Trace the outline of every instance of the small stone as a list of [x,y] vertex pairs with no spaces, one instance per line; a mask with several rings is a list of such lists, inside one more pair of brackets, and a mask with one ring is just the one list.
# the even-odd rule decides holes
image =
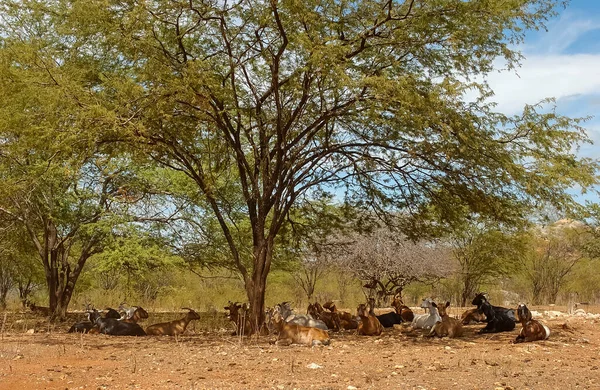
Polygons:
[[310,369],[317,369],[322,368],[322,366],[315,363],[311,363],[306,366],[306,367]]

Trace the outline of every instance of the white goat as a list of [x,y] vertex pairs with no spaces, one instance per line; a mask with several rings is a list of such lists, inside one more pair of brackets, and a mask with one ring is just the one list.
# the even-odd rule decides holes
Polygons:
[[422,300],[421,307],[429,310],[427,314],[416,315],[413,320],[411,324],[413,328],[418,329],[431,329],[437,322],[442,320],[438,312],[438,309],[432,305],[432,300],[429,298]]

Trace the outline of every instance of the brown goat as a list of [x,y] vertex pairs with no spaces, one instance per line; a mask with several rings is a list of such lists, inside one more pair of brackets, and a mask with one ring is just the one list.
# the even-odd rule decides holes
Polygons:
[[248,313],[249,311],[249,304],[241,304],[234,302],[229,301],[227,306],[223,308],[229,311],[229,315],[228,313],[227,316],[235,325],[236,329],[232,332],[231,336],[240,335],[244,335],[248,336],[252,334],[252,328]]
[[319,319],[325,323],[329,329],[336,331],[340,331],[341,327],[340,319],[338,314],[334,312],[329,312],[325,311],[321,305],[317,301],[313,304],[309,304],[307,311],[307,314],[311,315],[314,319]]
[[38,306],[31,302],[27,301],[28,305],[28,306],[32,312],[38,315],[49,316],[50,314],[50,309],[47,307]]
[[329,345],[330,341],[329,335],[327,331],[320,329],[311,327],[307,327],[295,324],[289,324],[284,320],[279,311],[274,310],[270,315],[273,326],[278,333],[278,337],[275,344],[279,345],[302,344],[314,346],[317,345]]
[[463,325],[467,325],[473,322],[477,323],[486,321],[486,317],[478,308],[474,308],[472,309],[466,310],[461,316],[461,321]]
[[533,319],[530,311],[524,304],[520,304],[517,310],[518,318],[522,325],[522,328],[519,334],[515,340],[514,343],[528,342],[548,339],[550,335],[550,329],[538,321]]
[[372,336],[379,336],[383,331],[383,327],[375,315],[370,313],[374,312],[372,306],[369,310],[365,304],[360,304],[357,308],[357,314],[361,319],[357,329],[357,334],[361,335]]
[[432,328],[430,332],[429,336],[447,337],[452,338],[457,337],[461,337],[463,333],[463,329],[460,320],[450,317],[447,313],[446,309],[451,305],[449,301],[444,305],[436,305],[435,302],[432,302],[432,306],[437,308],[442,321],[438,321]]
[[176,336],[183,333],[188,325],[192,320],[197,320],[201,317],[193,310],[189,308],[182,308],[183,310],[187,310],[189,311],[184,318],[168,322],[154,324],[146,328],[147,335],[165,335]]
[[141,307],[137,307],[133,313],[133,315],[129,318],[124,319],[123,322],[130,323],[137,323],[142,319],[146,319],[148,318],[148,314],[146,310],[145,310]]
[[359,324],[359,319],[355,316],[350,313],[342,311],[338,311],[336,305],[331,301],[327,301],[322,307],[329,310],[333,313],[337,313],[339,319],[341,328],[347,330],[353,329],[357,329]]
[[407,306],[406,306],[402,300],[399,295],[395,295],[393,301],[392,300],[392,305],[395,309],[397,314],[400,315],[403,321],[409,323],[410,321],[411,323],[414,318],[414,314],[411,309]]

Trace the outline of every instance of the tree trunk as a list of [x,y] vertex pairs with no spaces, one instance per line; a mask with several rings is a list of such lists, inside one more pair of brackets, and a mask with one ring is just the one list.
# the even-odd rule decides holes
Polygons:
[[475,297],[476,291],[478,287],[478,283],[471,277],[467,276],[463,282],[463,290],[461,296],[461,307],[467,306],[471,304],[471,300]]
[[266,289],[266,282],[271,263],[273,248],[273,239],[266,239],[260,240],[259,244],[255,245],[254,252],[254,268],[252,278],[246,281],[245,286],[250,306],[250,320],[252,328],[252,333],[258,332],[263,324],[265,317],[264,305]]
[[7,305],[6,300],[6,299],[8,291],[7,289],[3,288],[0,291],[0,309],[5,310]]
[[33,283],[31,279],[28,279],[26,283],[19,281],[18,284],[19,298],[22,304],[24,310],[27,306],[26,303],[27,301],[29,296],[33,290]]

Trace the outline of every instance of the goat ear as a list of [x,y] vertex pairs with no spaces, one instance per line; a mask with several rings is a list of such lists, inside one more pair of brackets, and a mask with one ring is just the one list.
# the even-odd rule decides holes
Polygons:
[[445,306],[448,307],[450,306],[450,301],[447,301]]
[[433,301],[431,301],[431,305],[436,308],[437,308],[437,304]]

